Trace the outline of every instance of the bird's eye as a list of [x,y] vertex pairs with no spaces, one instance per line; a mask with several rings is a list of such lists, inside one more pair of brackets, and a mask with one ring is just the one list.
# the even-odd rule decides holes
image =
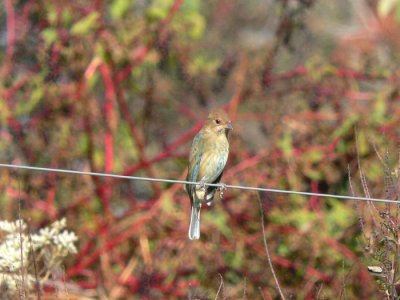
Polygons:
[[216,124],[220,124],[221,122],[221,120],[220,119],[216,119],[215,122]]

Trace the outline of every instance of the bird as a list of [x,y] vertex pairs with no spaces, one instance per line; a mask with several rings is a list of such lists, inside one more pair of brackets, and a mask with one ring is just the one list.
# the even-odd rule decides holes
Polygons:
[[210,112],[204,125],[194,138],[192,144],[189,157],[188,171],[186,180],[193,182],[200,182],[196,185],[192,184],[186,184],[185,189],[189,196],[191,203],[191,207],[190,224],[188,234],[189,240],[198,240],[200,237],[200,211],[203,203],[211,206],[216,190],[220,189],[222,196],[225,185],[221,183],[220,187],[212,186],[206,186],[207,183],[214,184],[220,183],[229,154],[229,143],[228,139],[230,131],[233,129],[232,124],[227,114],[223,109],[217,108]]

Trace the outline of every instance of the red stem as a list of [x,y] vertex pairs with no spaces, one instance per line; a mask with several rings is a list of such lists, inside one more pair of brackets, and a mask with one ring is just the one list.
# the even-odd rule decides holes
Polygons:
[[5,62],[10,62],[12,59],[14,53],[16,36],[15,33],[15,11],[13,5],[13,1],[11,0],[5,0],[5,8],[7,16],[6,25],[7,23],[7,40],[6,57]]
[[113,170],[113,159],[114,155],[113,142],[113,128],[115,123],[114,116],[114,110],[113,104],[115,100],[115,88],[114,83],[112,79],[111,72],[109,65],[103,63],[100,67],[100,71],[102,75],[105,86],[105,97],[104,112],[106,127],[106,132],[104,138],[105,156],[104,171],[107,173],[111,173]]

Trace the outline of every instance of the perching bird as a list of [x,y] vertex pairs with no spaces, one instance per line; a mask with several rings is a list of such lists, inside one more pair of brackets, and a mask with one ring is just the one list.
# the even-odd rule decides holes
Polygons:
[[[188,234],[189,240],[200,239],[200,210],[203,203],[211,204],[215,194],[217,187],[204,186],[205,183],[219,183],[223,173],[224,168],[228,158],[229,149],[228,134],[233,128],[228,116],[222,109],[216,109],[210,113],[206,122],[193,141],[189,158],[188,174],[186,179],[187,181],[200,182],[198,185],[186,184],[185,188],[191,200],[191,212],[190,225]],[[221,183],[221,190],[224,188]]]

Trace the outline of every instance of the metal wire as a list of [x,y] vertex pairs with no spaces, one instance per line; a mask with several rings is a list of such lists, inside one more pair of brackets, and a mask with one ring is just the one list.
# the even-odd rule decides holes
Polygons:
[[[0,164],[0,168],[21,169],[36,171],[52,172],[72,174],[85,175],[122,179],[146,181],[170,183],[189,184],[199,185],[201,182],[196,182],[181,180],[168,179],[144,177],[123,175],[104,173],[90,172],[73,170],[50,168],[20,165],[6,164]],[[246,186],[236,185],[215,184],[205,183],[204,186],[224,187],[228,189],[236,189],[266,192],[307,196],[314,196],[328,198],[345,199],[359,201],[369,201],[387,203],[395,203],[400,204],[400,201],[388,199],[374,198],[341,195],[317,193],[296,191],[288,190]]]

